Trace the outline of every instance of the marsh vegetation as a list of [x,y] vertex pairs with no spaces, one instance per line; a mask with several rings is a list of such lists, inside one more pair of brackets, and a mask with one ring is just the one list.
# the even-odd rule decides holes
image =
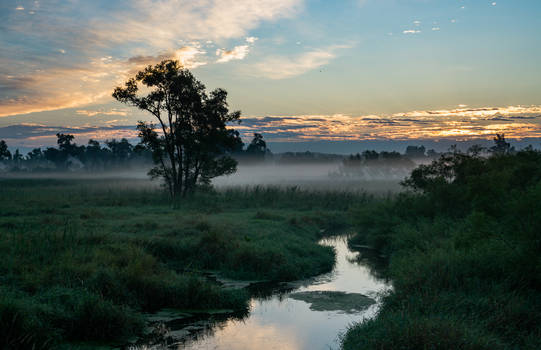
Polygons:
[[0,319],[1,345],[5,348],[26,348],[55,346],[66,342],[99,341],[110,344],[141,333],[145,323],[143,313],[170,307],[178,310],[211,309],[243,310],[247,308],[248,292],[221,288],[204,275],[209,272],[225,277],[250,280],[296,280],[330,271],[334,264],[333,249],[316,244],[322,236],[348,226],[347,210],[350,204],[364,202],[369,198],[361,193],[335,193],[272,188],[234,189],[196,193],[190,200],[171,204],[167,193],[158,188],[147,187],[137,182],[45,179],[15,180],[0,180],[0,245],[1,255]]
[[541,346],[541,234],[541,153],[530,148],[519,152],[512,151],[507,143],[498,138],[491,157],[481,157],[476,152],[468,154],[457,152],[447,154],[434,163],[417,168],[404,183],[415,192],[406,192],[389,198],[376,200],[368,205],[361,205],[350,211],[360,233],[349,243],[370,245],[388,257],[387,275],[393,280],[394,290],[386,296],[378,317],[351,328],[343,340],[344,349],[537,349]]
[[[255,296],[266,298],[284,293],[284,289],[260,290],[253,281],[265,282],[296,281],[331,271],[335,263],[334,249],[317,243],[325,236],[353,230],[358,233],[349,239],[350,248],[366,250],[357,260],[373,269],[373,276],[392,280],[393,288],[385,293],[378,316],[350,328],[341,342],[345,349],[364,347],[369,349],[424,348],[451,349],[534,349],[540,347],[540,237],[538,232],[540,207],[541,153],[532,149],[511,152],[508,147],[488,157],[477,152],[463,153],[456,150],[415,169],[404,182],[405,190],[399,193],[315,189],[311,187],[264,186],[236,187],[219,186],[214,190],[199,190],[183,200],[171,201],[169,193],[145,180],[105,179],[0,179],[0,248],[1,252],[0,329],[3,348],[91,347],[126,343],[134,336],[143,335],[150,321],[166,309],[201,321],[201,315],[246,315]],[[333,295],[324,289],[307,289],[287,301],[312,304],[312,312],[330,312],[344,298],[359,311],[373,302],[349,287],[332,300],[319,300]],[[350,285],[355,286],[358,277],[351,277]]]

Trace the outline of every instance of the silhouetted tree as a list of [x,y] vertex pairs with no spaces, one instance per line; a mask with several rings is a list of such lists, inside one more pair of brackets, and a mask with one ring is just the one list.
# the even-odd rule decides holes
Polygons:
[[[217,89],[207,94],[205,86],[187,70],[182,68],[178,61],[165,60],[156,65],[148,67],[126,82],[124,87],[116,87],[112,96],[119,101],[149,112],[158,120],[160,134],[153,123],[140,121],[137,127],[142,144],[151,149],[156,166],[148,173],[153,177],[163,178],[171,196],[175,197],[193,191],[197,184],[209,185],[212,178],[222,175],[234,173],[237,163],[228,153],[234,150],[239,141],[238,133],[226,127],[228,123],[239,122],[240,111],[230,113],[227,102],[227,92],[222,89]],[[138,96],[139,84],[145,85],[150,92],[145,96]]]
[[493,140],[494,140],[495,145],[491,148],[491,152],[496,155],[504,155],[509,153],[514,150],[511,147],[510,143],[506,142],[504,134],[496,134],[496,135]]
[[373,161],[378,160],[379,156],[378,152],[374,150],[367,150],[362,153],[363,158],[367,161]]
[[440,153],[439,153],[433,149],[431,149],[426,152],[427,157],[431,158],[432,159],[438,158],[440,155]]
[[109,157],[109,151],[105,149],[102,149],[99,142],[90,138],[85,150],[85,164],[88,168],[92,170],[96,170],[104,166],[107,161]]
[[485,150],[485,147],[475,144],[468,148],[467,153],[468,154],[476,157],[477,156],[481,155]]
[[246,152],[251,155],[259,156],[264,155],[267,153],[267,148],[265,140],[263,138],[262,134],[258,133],[254,133],[254,137],[248,146]]
[[4,140],[0,140],[0,161],[5,160],[10,160],[11,158],[11,154],[5,141]]
[[129,143],[127,139],[123,138],[120,142],[114,139],[110,141],[107,140],[105,143],[110,150],[115,161],[122,163],[130,159],[133,153],[133,146]]
[[59,169],[64,169],[66,166],[67,156],[65,153],[58,149],[53,147],[48,147],[43,153],[46,160],[52,162],[58,170]]
[[399,152],[393,151],[392,152],[382,151],[379,156],[381,159],[386,160],[398,160],[402,159],[402,155]]
[[28,152],[26,158],[31,161],[38,161],[42,159],[43,159],[43,153],[41,149],[42,148],[34,148],[32,151]]
[[411,146],[407,146],[405,153],[405,157],[406,156],[413,159],[418,158],[424,158],[425,156],[425,150],[426,150],[424,146],[413,146],[409,145]]
[[23,156],[17,148],[13,155],[12,160],[16,168],[20,168],[21,167],[21,163],[23,159]]
[[74,136],[69,134],[64,134],[58,133],[56,134],[57,138],[57,143],[59,147],[60,150],[65,152],[69,154],[72,152],[76,145],[72,144],[73,139],[74,141]]

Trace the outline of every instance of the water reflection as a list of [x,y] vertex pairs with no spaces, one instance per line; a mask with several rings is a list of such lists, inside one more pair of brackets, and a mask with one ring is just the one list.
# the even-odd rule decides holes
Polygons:
[[378,294],[391,287],[387,282],[373,274],[365,261],[366,255],[351,251],[348,247],[346,236],[323,240],[321,244],[332,246],[336,252],[336,264],[333,271],[313,279],[294,283],[255,284],[248,287],[253,296],[251,300],[249,314],[223,315],[204,315],[165,322],[170,331],[168,340],[158,345],[142,345],[131,349],[226,349],[230,350],[259,349],[289,349],[293,350],[314,349],[339,349],[339,336],[350,324],[375,315],[378,308],[378,303],[362,311],[354,314],[338,311],[312,311],[308,303],[290,298],[289,293],[312,291],[341,291],[349,293],[360,293],[379,300]]

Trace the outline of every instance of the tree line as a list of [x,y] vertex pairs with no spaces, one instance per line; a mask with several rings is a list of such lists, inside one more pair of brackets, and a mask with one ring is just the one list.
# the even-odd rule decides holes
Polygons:
[[68,134],[57,133],[57,147],[35,148],[24,155],[17,149],[12,155],[9,150],[5,141],[0,139],[0,161],[12,171],[48,171],[52,170],[61,171],[81,169],[92,171],[100,171],[139,164],[148,163],[148,152],[142,147],[133,145],[125,138],[118,140],[114,139],[105,141],[102,146],[99,141],[90,139],[87,145],[78,145],[73,142],[75,136]]
[[[120,169],[126,167],[131,168],[143,166],[149,166],[152,162],[152,152],[141,143],[135,145],[125,138],[106,140],[101,143],[96,140],[90,139],[86,145],[79,145],[74,142],[75,136],[70,134],[57,133],[57,147],[35,148],[24,155],[18,148],[12,153],[5,140],[0,140],[0,170],[40,172],[47,171],[74,171],[81,170],[94,172]],[[271,154],[261,134],[256,133],[253,140],[246,145],[242,143],[239,148],[232,152],[234,158],[249,161],[258,161]]]

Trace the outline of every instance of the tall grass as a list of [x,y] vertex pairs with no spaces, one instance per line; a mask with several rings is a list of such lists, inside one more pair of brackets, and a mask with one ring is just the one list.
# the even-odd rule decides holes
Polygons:
[[234,278],[264,280],[292,280],[311,276],[331,270],[334,263],[332,248],[319,246],[316,241],[323,235],[337,232],[350,224],[347,214],[349,203],[367,202],[369,197],[361,193],[345,193],[315,192],[296,189],[257,188],[199,192],[184,201],[172,204],[161,190],[135,182],[129,183],[100,180],[61,180],[31,179],[25,180],[0,180],[0,269],[0,348],[24,349],[53,347],[71,341],[101,341],[107,344],[139,333],[144,326],[143,312],[151,312],[165,307],[180,309],[243,309],[247,307],[248,294],[242,290],[226,290],[203,276],[202,272],[212,272]]

